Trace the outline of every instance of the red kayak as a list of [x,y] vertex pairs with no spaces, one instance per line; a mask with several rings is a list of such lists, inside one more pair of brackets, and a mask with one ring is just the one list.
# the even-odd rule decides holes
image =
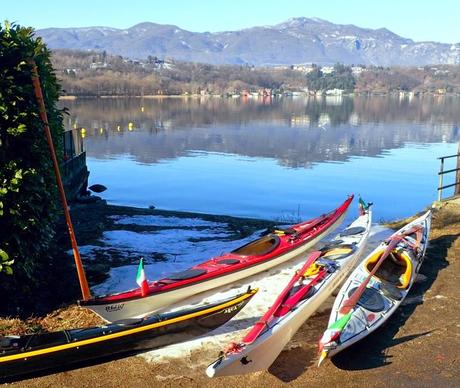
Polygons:
[[317,218],[294,225],[287,229],[277,229],[262,237],[230,252],[196,265],[184,271],[171,274],[169,277],[148,283],[148,288],[143,290],[139,288],[120,293],[93,298],[86,301],[80,301],[81,306],[89,308],[109,322],[127,318],[142,317],[193,295],[240,280],[271,268],[297,256],[310,248],[327,234],[333,231],[343,220],[350,204],[354,198],[351,194],[347,200],[336,209]]

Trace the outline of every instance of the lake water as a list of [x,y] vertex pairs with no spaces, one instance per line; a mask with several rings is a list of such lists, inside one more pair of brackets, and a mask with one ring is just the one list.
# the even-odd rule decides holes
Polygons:
[[[457,153],[460,130],[460,99],[445,97],[402,98],[394,97],[350,97],[255,99],[188,98],[142,99],[85,99],[61,102],[71,111],[65,122],[68,128],[85,127],[84,138],[91,183],[101,183],[109,188],[102,195],[109,203],[145,207],[152,205],[158,208],[291,221],[311,217],[335,208],[350,193],[361,194],[363,198],[375,203],[374,220],[391,220],[411,215],[423,209],[437,198],[439,157]],[[454,158],[446,161],[446,169],[456,167]],[[455,177],[445,176],[445,184],[452,183]],[[452,195],[452,189],[447,189],[444,196]]]

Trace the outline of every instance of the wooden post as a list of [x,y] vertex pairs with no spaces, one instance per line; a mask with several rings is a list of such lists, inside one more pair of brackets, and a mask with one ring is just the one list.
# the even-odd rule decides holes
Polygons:
[[32,67],[32,80],[34,91],[39,107],[39,111],[40,117],[44,124],[45,135],[48,143],[53,163],[54,170],[59,191],[70,238],[76,266],[82,294],[83,300],[88,300],[91,296],[89,288],[79,252],[77,243],[64,190],[57,159],[49,126],[43,96],[36,64],[34,60],[30,59],[28,62]]

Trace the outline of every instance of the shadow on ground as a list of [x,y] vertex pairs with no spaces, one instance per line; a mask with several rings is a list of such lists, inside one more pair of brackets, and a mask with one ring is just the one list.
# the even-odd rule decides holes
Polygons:
[[[418,278],[410,291],[406,300],[388,321],[379,329],[366,338],[332,358],[332,363],[338,368],[344,370],[363,370],[376,368],[391,364],[391,356],[387,355],[387,349],[405,342],[411,341],[419,337],[429,334],[431,330],[398,338],[394,338],[400,329],[414,312],[418,305],[423,304],[423,297],[427,290],[431,288],[440,271],[448,266],[448,262],[446,258],[448,249],[458,236],[454,235],[448,235],[432,240],[426,254],[425,261],[422,266]],[[315,367],[318,359],[317,348],[317,343],[321,335],[326,328],[330,310],[314,316],[305,323],[291,342],[300,341],[302,345],[283,351],[271,366],[268,371],[283,382],[289,382],[296,379],[309,367]]]
[[317,343],[322,332],[327,325],[330,309],[329,309],[313,316],[305,322],[290,342],[290,348],[283,351],[281,353],[268,370],[270,374],[287,383],[296,379],[309,367],[315,365],[317,358]]

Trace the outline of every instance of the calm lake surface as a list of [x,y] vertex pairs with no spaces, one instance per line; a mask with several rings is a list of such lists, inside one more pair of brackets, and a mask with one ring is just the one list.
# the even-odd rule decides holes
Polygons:
[[[289,222],[311,217],[335,208],[350,193],[361,194],[364,199],[375,203],[374,220],[391,220],[411,215],[423,209],[437,198],[439,157],[457,153],[460,130],[460,99],[447,97],[400,98],[387,97],[349,97],[253,99],[191,98],[139,99],[80,99],[60,102],[71,111],[65,122],[68,128],[85,127],[84,138],[91,183],[101,183],[109,188],[102,195],[109,203],[145,207],[152,205],[158,208],[270,219]],[[446,160],[446,169],[455,167],[456,159]],[[445,176],[445,185],[454,182],[454,174]],[[448,189],[444,195],[450,195],[453,191]],[[353,208],[349,218],[356,214]]]

